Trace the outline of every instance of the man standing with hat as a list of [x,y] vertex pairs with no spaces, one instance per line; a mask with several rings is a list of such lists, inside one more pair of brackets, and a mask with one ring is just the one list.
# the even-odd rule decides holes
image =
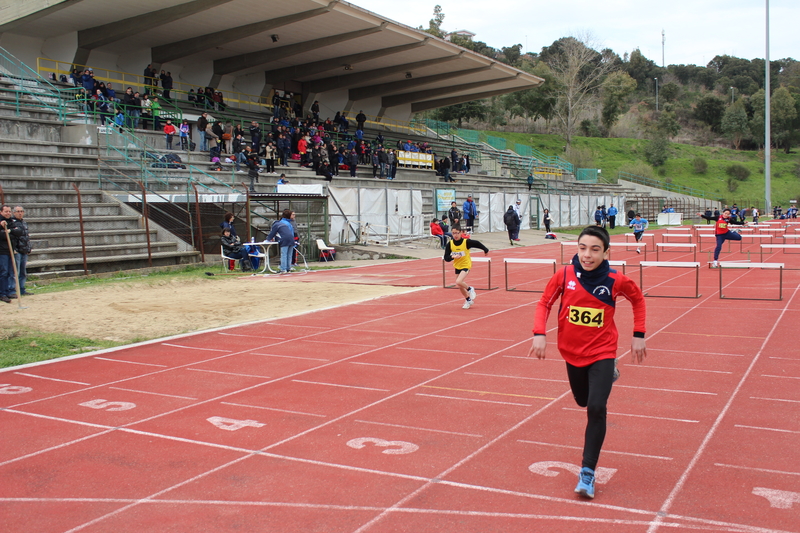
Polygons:
[[512,240],[515,241],[520,241],[519,237],[519,233],[521,226],[522,217],[520,212],[521,204],[521,199],[517,199],[513,207],[515,213],[518,221]]

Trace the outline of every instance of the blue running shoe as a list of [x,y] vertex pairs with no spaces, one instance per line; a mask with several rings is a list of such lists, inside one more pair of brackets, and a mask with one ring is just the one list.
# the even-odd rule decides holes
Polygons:
[[587,498],[593,499],[595,491],[595,478],[594,471],[587,467],[583,467],[579,474],[579,481],[575,489],[575,492]]
[[619,379],[620,375],[617,365],[618,360],[616,359],[615,358],[614,365],[613,376],[612,383],[616,382]]

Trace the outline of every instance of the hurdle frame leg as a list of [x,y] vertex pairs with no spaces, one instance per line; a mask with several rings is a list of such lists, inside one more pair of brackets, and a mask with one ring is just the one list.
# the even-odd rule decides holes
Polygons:
[[728,297],[723,295],[723,279],[722,272],[726,268],[719,268],[719,299],[741,300],[762,301],[782,301],[783,277],[783,267],[778,269],[779,271],[779,285],[778,298],[768,298],[746,297]]
[[[491,283],[492,275],[492,261],[487,261],[488,265],[487,288],[480,288],[473,285],[474,290],[494,290],[499,288],[499,286],[492,287]],[[446,278],[446,266],[447,262],[442,259],[442,278],[443,282],[442,284],[443,288],[448,289],[457,289],[456,284],[451,285],[447,285]]]
[[[509,289],[508,280],[508,263],[504,261],[505,281],[505,290],[509,292],[520,292],[539,293],[543,293],[545,289],[539,290],[533,290],[519,289],[515,287]],[[558,265],[553,262],[553,275],[557,272]],[[624,265],[623,267],[623,274],[624,272]]]
[[699,293],[699,272],[700,268],[698,263],[698,266],[688,267],[695,269],[695,296],[664,295],[652,295],[644,291],[643,277],[643,273],[646,267],[640,266],[639,270],[640,276],[640,282],[639,286],[643,293],[644,297],[657,298],[673,298],[694,299],[698,299],[703,295]]

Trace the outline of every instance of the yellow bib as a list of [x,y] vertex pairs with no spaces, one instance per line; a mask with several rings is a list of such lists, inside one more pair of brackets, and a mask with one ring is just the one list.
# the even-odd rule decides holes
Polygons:
[[460,245],[455,245],[453,240],[449,241],[451,256],[454,259],[453,264],[455,269],[463,270],[464,269],[470,269],[472,264],[469,251],[467,248],[467,239],[463,238]]

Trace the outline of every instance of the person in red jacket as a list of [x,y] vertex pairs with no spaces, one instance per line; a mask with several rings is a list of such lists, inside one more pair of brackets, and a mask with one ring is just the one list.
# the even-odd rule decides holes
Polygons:
[[164,126],[163,130],[165,134],[166,144],[166,149],[171,151],[172,147],[173,136],[178,132],[175,127],[172,123],[171,119],[168,119],[165,126]]
[[718,258],[722,247],[725,240],[730,240],[741,241],[742,237],[737,230],[731,230],[727,227],[731,224],[746,224],[746,222],[734,222],[731,218],[731,209],[725,208],[720,215],[719,219],[717,220],[715,228],[716,246],[714,252],[714,258],[711,267],[715,268],[719,266]]
[[587,423],[584,440],[582,466],[575,492],[587,498],[594,498],[595,471],[606,432],[607,403],[613,383],[619,376],[616,366],[616,353],[618,346],[618,333],[614,320],[616,300],[620,296],[630,301],[633,307],[634,322],[631,352],[635,363],[641,363],[646,356],[645,331],[646,306],[641,290],[633,280],[609,267],[607,259],[610,239],[606,229],[591,225],[583,230],[578,239],[578,252],[573,258],[571,264],[554,274],[548,283],[536,309],[533,330],[534,337],[528,356],[534,355],[539,359],[545,359],[547,320],[552,307],[560,296],[561,302],[558,312],[558,350],[566,362],[568,379],[576,404],[587,409]]
[[438,219],[434,218],[430,224],[430,230],[431,234],[436,236],[440,239],[441,247],[444,248],[447,241],[443,229],[439,223]]

